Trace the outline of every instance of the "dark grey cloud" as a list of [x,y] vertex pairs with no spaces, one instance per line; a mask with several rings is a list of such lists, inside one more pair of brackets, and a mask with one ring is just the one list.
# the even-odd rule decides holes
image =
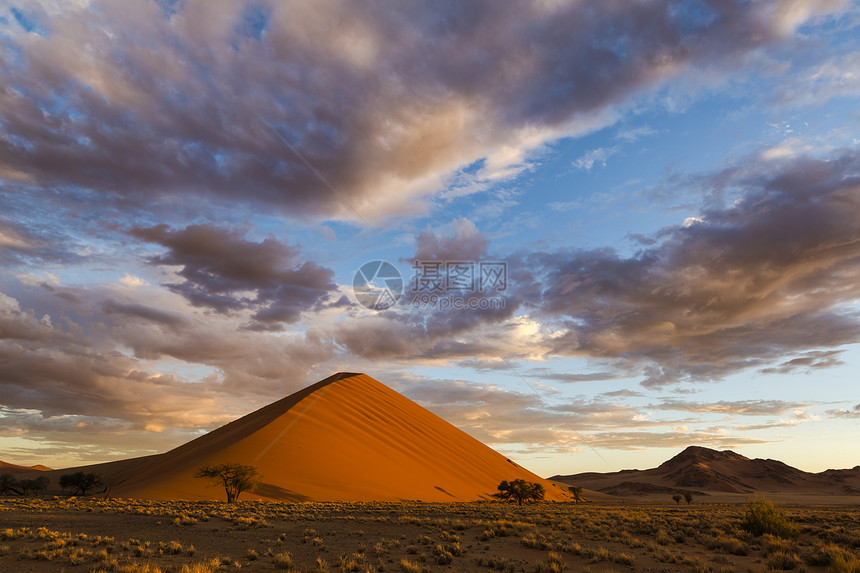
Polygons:
[[854,342],[860,338],[860,319],[850,305],[860,294],[860,155],[852,151],[824,159],[799,158],[784,162],[741,166],[713,176],[742,189],[741,196],[726,208],[718,204],[705,208],[697,218],[657,233],[658,242],[624,258],[611,249],[529,254],[517,263],[534,271],[520,275],[522,299],[540,315],[566,328],[565,334],[554,339],[551,353],[622,359],[641,366],[646,385],[657,386],[683,380],[711,380],[748,367],[767,367],[778,359],[783,363],[772,371],[825,367],[839,364],[835,350],[818,351]]
[[310,261],[300,261],[298,248],[268,238],[259,243],[245,240],[242,233],[217,227],[211,224],[191,225],[177,231],[163,224],[148,228],[136,228],[130,231],[133,236],[169,248],[168,252],[151,258],[153,264],[183,267],[176,273],[186,281],[165,285],[173,291],[183,296],[193,305],[209,308],[222,313],[247,309],[255,310],[252,318],[259,323],[297,322],[303,311],[311,309],[327,298],[329,292],[335,290],[333,271]]
[[664,0],[649,3],[601,2],[502,4],[487,1],[420,3],[310,3],[297,6],[274,2],[207,2],[192,0],[163,11],[156,2],[91,2],[84,8],[68,4],[48,9],[32,2],[20,9],[23,19],[6,16],[0,48],[4,90],[0,102],[0,178],[34,189],[68,188],[68,198],[90,193],[133,207],[167,213],[176,208],[175,198],[263,204],[285,215],[315,214],[354,218],[342,199],[369,218],[412,209],[408,202],[440,190],[445,177],[484,157],[495,171],[509,168],[500,157],[512,147],[531,148],[549,139],[576,132],[579,119],[629,102],[631,97],[694,69],[736,68],[747,54],[790,37],[796,27],[818,12],[840,9],[840,3],[750,3],[739,0],[699,2]]

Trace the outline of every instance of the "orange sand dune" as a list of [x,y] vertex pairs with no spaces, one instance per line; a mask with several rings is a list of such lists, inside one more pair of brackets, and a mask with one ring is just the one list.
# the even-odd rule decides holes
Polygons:
[[192,477],[196,469],[205,464],[235,462],[257,466],[263,480],[253,494],[244,493],[240,499],[310,500],[329,501],[391,500],[458,501],[488,499],[502,480],[522,479],[543,483],[549,500],[568,499],[562,489],[536,476],[400,394],[364,374],[339,373],[164,454],[81,468],[100,473],[110,484],[113,497],[202,500],[226,498],[222,487],[208,487],[208,481]]
[[16,474],[37,471],[51,471],[51,468],[42,465],[24,466],[13,464],[0,460],[0,474],[9,473]]

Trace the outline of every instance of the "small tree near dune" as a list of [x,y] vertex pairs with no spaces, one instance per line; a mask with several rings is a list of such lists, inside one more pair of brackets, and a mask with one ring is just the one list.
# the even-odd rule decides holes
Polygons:
[[572,494],[574,498],[574,503],[580,503],[584,501],[584,498],[582,497],[583,487],[577,486],[569,486],[569,490]]
[[25,479],[20,481],[21,491],[22,489],[22,496],[31,493],[38,496],[46,490],[50,482],[49,478],[45,476],[40,476],[34,479]]
[[688,505],[690,505],[692,503],[693,497],[692,493],[690,492],[685,492],[684,494],[684,498]]
[[538,501],[544,499],[545,493],[545,489],[540,483],[528,482],[522,479],[517,479],[510,482],[506,480],[502,481],[498,487],[498,492],[492,495],[500,500],[515,500],[518,505],[522,505],[524,501]]
[[65,474],[59,477],[59,484],[64,490],[69,489],[73,495],[78,495],[85,496],[87,492],[95,488],[103,485],[99,475],[92,473],[77,472],[72,474]]
[[672,499],[679,505],[682,498],[683,497],[679,494],[676,494],[672,496]]
[[254,466],[235,463],[224,463],[203,466],[196,471],[195,477],[200,478],[209,478],[214,482],[213,485],[221,484],[225,489],[228,503],[232,503],[237,500],[241,492],[252,489],[259,481],[260,476],[257,470]]

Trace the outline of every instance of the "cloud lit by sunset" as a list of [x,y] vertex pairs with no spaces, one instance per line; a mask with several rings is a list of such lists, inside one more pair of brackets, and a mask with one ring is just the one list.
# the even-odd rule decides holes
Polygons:
[[[655,465],[689,444],[734,449],[748,456],[774,457],[809,471],[856,465],[860,367],[860,115],[860,10],[851,1],[742,2],[364,2],[58,1],[4,3],[0,9],[0,455],[18,463],[72,466],[164,451],[336,372],[365,372],[542,476]],[[389,275],[355,277],[367,261],[388,261],[403,277],[396,289]],[[369,306],[356,297],[357,283],[378,280],[387,298]]]

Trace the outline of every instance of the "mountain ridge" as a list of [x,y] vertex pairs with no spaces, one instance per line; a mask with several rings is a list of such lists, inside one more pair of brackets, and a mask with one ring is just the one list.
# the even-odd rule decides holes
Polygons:
[[748,458],[730,450],[721,451],[699,446],[689,446],[681,452],[654,468],[643,470],[625,470],[605,473],[591,472],[567,475],[557,475],[548,479],[571,485],[575,485],[615,495],[644,495],[697,490],[698,495],[708,495],[714,493],[733,494],[774,493],[803,493],[812,491],[827,495],[860,495],[860,466],[851,469],[829,470],[818,473],[806,472],[773,459]]

